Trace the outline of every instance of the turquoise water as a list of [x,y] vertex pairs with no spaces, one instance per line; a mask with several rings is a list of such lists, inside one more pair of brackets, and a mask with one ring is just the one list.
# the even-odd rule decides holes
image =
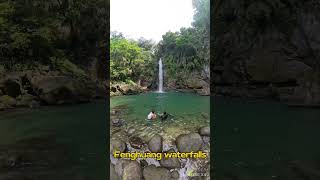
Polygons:
[[[111,119],[123,119],[126,123],[120,127],[110,126],[110,135],[112,140],[121,140],[125,142],[129,151],[137,152],[144,152],[149,151],[145,144],[156,134],[163,136],[163,151],[166,151],[172,148],[177,151],[175,144],[176,137],[182,134],[185,134],[193,132],[199,132],[199,128],[210,125],[210,96],[200,96],[196,94],[172,92],[160,93],[152,92],[137,95],[127,96],[113,97],[110,101],[112,112],[115,110],[119,112],[114,115],[111,114]],[[175,168],[179,173],[179,179],[186,180],[191,178],[187,176],[192,172],[208,172],[209,162],[210,157],[206,159],[178,159],[181,164],[181,168]],[[148,114],[153,109],[157,114],[167,112],[173,116],[164,122],[158,119],[150,121],[146,119]],[[143,141],[144,145],[143,147],[136,149],[130,145],[130,137],[137,137]],[[146,162],[150,165],[160,166],[159,162],[151,158],[146,158]],[[210,145],[208,142],[208,137],[202,139],[207,139],[206,144],[202,150],[208,153],[210,152]],[[118,160],[110,156],[111,163],[116,165]],[[141,162],[141,159],[136,160]]]
[[[137,136],[141,137],[147,141],[152,135],[157,133],[163,136],[166,141],[171,141],[180,134],[191,132],[197,132],[200,127],[205,126],[209,126],[210,120],[210,98],[207,96],[201,96],[189,93],[179,93],[175,92],[159,93],[146,93],[138,95],[114,97],[110,100],[111,109],[117,108],[117,106],[126,106],[125,110],[126,112],[122,118],[126,121],[126,128],[134,128]],[[146,120],[148,113],[153,110],[158,114],[165,111],[174,116],[163,123],[159,120],[149,122],[151,121]],[[113,136],[112,132],[111,128],[111,136]]]
[[0,146],[4,146],[10,144],[14,144],[20,140],[39,137],[45,137],[47,136],[54,137],[55,141],[68,150],[66,155],[70,161],[64,163],[67,172],[74,168],[78,169],[82,169],[75,172],[91,179],[105,179],[101,177],[106,177],[106,172],[105,168],[107,162],[105,157],[107,149],[106,138],[106,129],[107,125],[106,106],[106,102],[98,102],[94,103],[70,106],[50,107],[44,107],[33,110],[16,110],[9,112],[0,112]]
[[210,98],[207,96],[200,96],[195,94],[189,93],[181,93],[175,92],[159,93],[153,92],[151,93],[143,93],[145,94],[126,96],[112,97],[110,101],[111,108],[112,108],[118,105],[128,104],[129,107],[132,111],[133,115],[137,116],[137,118],[145,118],[150,111],[154,110],[157,112],[161,112],[166,111],[174,115],[180,115],[201,113],[202,112],[209,113],[210,109]]
[[238,176],[240,180],[245,179],[294,179],[304,173],[309,174],[305,171],[313,172],[319,172],[320,156],[320,145],[317,137],[320,137],[320,109],[297,108],[289,107],[279,102],[260,100],[252,100],[236,98],[231,98],[215,97],[213,100],[213,112],[215,121],[213,135],[215,138],[215,146],[214,151],[215,157],[216,171],[215,169],[217,180],[227,175],[229,178]]

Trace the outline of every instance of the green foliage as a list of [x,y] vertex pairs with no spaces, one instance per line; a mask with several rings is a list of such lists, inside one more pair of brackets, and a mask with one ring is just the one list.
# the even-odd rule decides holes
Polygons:
[[131,80],[127,80],[126,83],[127,84],[132,85],[130,86],[135,86],[137,84]]
[[65,58],[60,58],[52,57],[50,58],[51,62],[51,65],[54,70],[57,70],[63,73],[64,74],[66,74],[78,77],[85,77],[86,75],[84,71],[74,64],[67,59]]
[[179,32],[168,32],[163,35],[163,40],[156,44],[153,41],[141,38],[137,41],[127,40],[121,33],[115,32],[111,32],[110,55],[110,69],[111,81],[118,82],[136,82],[139,80],[154,80],[158,69],[157,64],[159,58],[163,58],[165,67],[166,74],[173,78],[182,81],[185,77],[190,76],[190,73],[194,71],[205,71],[209,65],[209,31],[210,25],[209,8],[210,10],[209,0],[194,0],[193,4],[195,9],[195,12],[193,26],[189,28],[181,28]]
[[162,36],[162,40],[159,44],[157,49],[156,54],[158,58],[163,57],[167,73],[171,78],[179,79],[186,74],[190,74],[190,72],[197,71],[202,71],[206,69],[209,65],[209,44],[210,40],[209,36],[210,20],[210,12],[209,14],[210,6],[209,7],[210,0],[194,0],[193,3],[195,10],[193,26],[189,28],[181,28],[179,32],[168,32]]
[[149,67],[152,60],[151,47],[148,43],[144,43],[145,46],[140,47],[137,42],[130,40],[125,39],[122,35],[114,34],[111,38],[110,49],[110,70],[111,80],[116,82],[137,81],[143,78],[152,76],[148,70]]
[[79,0],[75,1],[67,0],[55,0],[51,1],[47,0],[19,1],[8,1],[0,0],[0,57],[3,64],[9,69],[13,68],[14,64],[30,64],[36,62],[47,64],[51,63],[50,57],[60,56],[65,57],[75,64],[89,64],[92,57],[97,57],[100,50],[98,46],[106,43],[107,35],[107,26],[108,22],[107,3],[105,0]]

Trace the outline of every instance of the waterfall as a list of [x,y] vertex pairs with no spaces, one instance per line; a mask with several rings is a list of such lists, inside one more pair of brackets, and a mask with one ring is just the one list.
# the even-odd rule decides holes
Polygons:
[[163,70],[162,65],[163,67],[162,63],[162,59],[160,57],[159,64],[159,79],[158,92],[163,92]]

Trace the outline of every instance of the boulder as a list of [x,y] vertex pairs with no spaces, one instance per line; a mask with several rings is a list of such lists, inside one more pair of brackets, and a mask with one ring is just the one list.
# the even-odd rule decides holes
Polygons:
[[126,165],[123,170],[122,179],[125,180],[141,180],[142,178],[142,170],[139,163],[135,161],[132,161]]
[[204,112],[202,112],[201,115],[204,119],[209,119],[209,114]]
[[120,127],[125,124],[125,121],[121,119],[113,119],[112,121],[112,125],[116,127]]
[[117,90],[117,88],[112,86],[111,88],[110,86],[110,91],[112,92],[116,92]]
[[115,93],[117,92],[119,92],[123,95],[128,95],[139,94],[141,91],[141,87],[137,85],[133,84],[120,84],[122,85],[117,85],[116,87],[116,91],[114,92],[115,91],[110,91]]
[[140,164],[143,168],[144,167],[148,166],[148,162],[144,159],[143,158],[140,162]]
[[169,180],[170,178],[170,174],[169,170],[168,170],[165,168],[157,167],[153,165],[152,165],[145,167],[143,170],[143,176],[145,180]]
[[131,146],[132,147],[136,149],[140,149],[144,144],[144,142],[141,138],[134,136],[135,137],[131,137],[129,140],[129,142]]
[[119,159],[116,164],[115,167],[116,175],[117,173],[118,177],[120,177],[121,180],[122,178],[124,169],[131,161],[132,160],[124,159]]
[[131,127],[131,128],[128,129],[127,132],[130,136],[131,135],[135,132],[135,129]]
[[15,98],[19,96],[22,92],[22,88],[21,81],[19,74],[12,73],[8,75],[7,75],[4,80],[3,79],[0,86],[2,86],[3,92],[5,94]]
[[112,153],[112,154],[116,151],[124,152],[126,150],[126,146],[125,142],[124,142],[120,140],[111,140],[110,143],[110,153]]
[[201,147],[203,142],[201,136],[197,133],[188,133],[190,134],[185,134],[179,135],[176,139],[176,144],[179,151],[180,152],[195,152],[199,151]]
[[4,95],[0,97],[0,104],[2,105],[0,105],[3,109],[10,108],[14,107],[17,103],[16,99],[13,98],[13,97],[6,95]]
[[162,147],[163,139],[160,135],[156,135],[154,136],[150,139],[148,143],[148,147],[151,152],[162,152]]
[[24,95],[20,95],[17,99],[18,100],[17,105],[18,106],[25,107],[29,107],[33,105],[31,104],[37,101],[33,101],[37,98],[35,96],[28,94],[22,94]]
[[41,76],[36,76],[29,80],[34,92],[39,95],[40,99],[49,105],[54,104],[62,104],[71,103],[88,102],[93,98],[94,94],[94,85],[88,81],[83,79],[84,80],[73,79],[69,77],[65,76],[43,76],[39,75]]
[[179,172],[175,170],[171,172],[171,179],[174,180],[178,180],[180,175],[179,176]]
[[40,107],[40,102],[34,100],[33,99],[29,105],[30,108],[36,108]]
[[115,168],[113,164],[110,164],[110,180],[120,180],[120,179],[118,175],[115,170]]
[[116,115],[117,114],[117,110],[111,110],[110,113],[110,115]]
[[161,166],[166,168],[171,169],[180,168],[181,166],[181,164],[178,158],[171,158],[165,159],[167,158],[162,158],[159,162]]
[[210,136],[210,127],[206,126],[208,127],[203,127],[199,129],[199,134],[202,136]]
[[[164,156],[159,162],[161,166],[166,168],[171,169],[180,168],[181,166],[181,164],[178,158],[170,158],[166,159]],[[166,151],[169,152],[176,152],[172,149],[168,150],[170,151]]]
[[189,77],[187,80],[186,86],[191,89],[201,89],[205,87],[208,87],[208,83],[205,81],[204,81],[202,77],[198,75],[194,75],[194,76]]

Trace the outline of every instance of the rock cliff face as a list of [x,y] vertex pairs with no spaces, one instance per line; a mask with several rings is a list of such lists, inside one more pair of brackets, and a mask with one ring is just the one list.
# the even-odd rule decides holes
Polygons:
[[0,74],[0,110],[2,110],[19,107],[28,107],[33,108],[42,105],[50,105],[71,104],[89,102],[97,98],[105,98],[107,95],[107,87],[105,83],[106,82],[94,80],[88,77],[72,77],[72,76],[63,74],[57,71],[47,71],[49,72],[34,70],[27,70],[29,71],[13,72],[8,72],[5,74]]
[[173,90],[183,92],[188,92],[197,93],[197,94],[206,96],[210,95],[210,85],[209,74],[205,74],[202,72],[195,71],[190,73],[186,73],[177,78],[173,78],[165,74],[164,78],[164,82],[165,90]]
[[214,42],[213,59],[211,62],[214,94],[233,96],[251,97],[276,98],[281,100],[291,105],[312,106],[320,106],[320,100],[320,1],[314,0],[215,0],[213,6],[214,8],[212,21],[213,33],[212,41]]

